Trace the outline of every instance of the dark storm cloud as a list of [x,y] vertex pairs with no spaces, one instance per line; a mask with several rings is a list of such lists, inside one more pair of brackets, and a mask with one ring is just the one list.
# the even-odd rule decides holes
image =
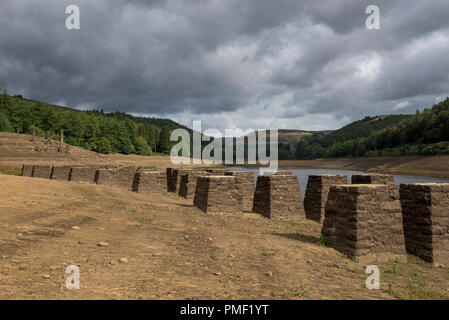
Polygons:
[[[352,0],[339,1],[331,0],[244,0],[146,1],[140,0],[54,1],[3,0],[0,16],[0,87],[8,87],[12,93],[20,93],[26,97],[78,107],[102,108],[108,111],[118,110],[139,114],[153,114],[172,117],[189,125],[188,121],[198,117],[215,127],[233,126],[284,127],[312,129],[334,127],[370,114],[397,112],[411,112],[448,94],[449,82],[449,21],[446,17],[449,7],[447,0],[420,1],[400,0],[376,1]],[[65,29],[65,7],[71,4],[79,5],[81,12],[81,30],[69,31]],[[372,3],[381,8],[381,30],[370,31],[365,28],[365,8]]]

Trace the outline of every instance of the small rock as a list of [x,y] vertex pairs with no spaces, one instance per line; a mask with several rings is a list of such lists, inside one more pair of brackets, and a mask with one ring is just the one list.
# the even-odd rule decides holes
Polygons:
[[46,274],[44,275],[43,276],[44,279],[49,279],[50,277],[50,275]]
[[152,256],[162,256],[162,254],[160,253],[153,253]]
[[116,260],[114,260],[114,259],[110,261],[109,264],[114,265],[117,263]]
[[78,244],[84,244],[87,242],[80,240],[79,239]]
[[118,261],[119,263],[123,263],[124,264],[128,263],[128,259],[126,258],[119,258]]
[[108,247],[110,244],[107,242],[100,242],[96,245],[98,246],[103,247]]
[[76,226],[75,226],[70,227],[74,230],[80,230],[80,227]]
[[27,270],[27,267],[23,266],[21,266],[20,265],[19,270]]
[[234,258],[236,257],[232,254],[229,254],[229,257]]
[[273,272],[269,271],[264,274],[267,276],[272,277],[273,276]]

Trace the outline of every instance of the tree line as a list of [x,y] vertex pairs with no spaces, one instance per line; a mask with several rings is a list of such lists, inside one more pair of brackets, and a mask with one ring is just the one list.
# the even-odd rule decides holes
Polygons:
[[449,154],[449,98],[443,101],[422,112],[417,111],[415,115],[403,116],[367,117],[323,137],[307,137],[295,145],[295,151],[291,150],[289,145],[281,144],[279,148],[279,159],[311,159],[337,157],[395,156],[400,155],[426,155]]
[[136,117],[119,112],[105,113],[101,110],[80,111],[51,105],[37,101],[27,100],[20,96],[10,96],[5,88],[3,89],[0,98],[0,131],[30,134],[34,131],[38,135],[43,136],[48,132],[55,135],[55,139],[59,139],[59,130],[64,129],[64,139],[66,143],[101,153],[114,153],[150,155],[154,152],[163,153],[168,153],[171,147],[170,134],[173,129],[182,126],[170,120],[165,119]]

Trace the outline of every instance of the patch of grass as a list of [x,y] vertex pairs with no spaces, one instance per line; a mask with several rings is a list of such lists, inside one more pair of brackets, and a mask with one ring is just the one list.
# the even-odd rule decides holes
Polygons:
[[267,257],[272,256],[276,255],[275,254],[275,252],[271,252],[265,251],[261,253],[263,254],[262,255]]
[[385,273],[394,275],[398,275],[400,270],[399,264],[397,264],[401,261],[397,259],[393,259],[395,260],[392,260],[392,264],[391,269],[385,271]]
[[142,224],[150,224],[152,223],[154,218],[150,216],[138,216],[137,218],[136,216],[136,221]]
[[392,290],[390,286],[391,294],[397,298],[403,300],[449,300],[449,295],[444,291],[427,286],[423,285],[424,284],[412,281],[408,281],[407,290]]
[[410,276],[413,277],[417,278],[421,276],[421,272],[419,271],[412,271],[411,273],[410,271]]
[[212,253],[209,255],[212,260],[217,261],[218,261],[218,255],[217,255],[213,253]]
[[15,167],[7,166],[0,166],[0,173],[9,175],[13,175],[20,176],[21,174],[21,169]]
[[412,255],[408,255],[407,260],[408,258],[408,261],[414,264],[421,265],[430,269],[433,268],[433,264],[425,261],[422,259],[416,256]]
[[319,241],[317,243],[318,246],[324,247],[328,247],[329,245],[329,244],[323,236],[321,234]]
[[136,214],[138,211],[138,209],[129,207],[125,207],[124,209],[126,213]]
[[91,195],[91,192],[88,187],[83,185],[77,184],[72,186],[72,190],[82,193],[84,195]]
[[294,296],[305,298],[307,297],[307,292],[303,286],[302,288],[294,293]]
[[210,248],[212,248],[214,250],[218,250],[219,248],[217,245],[212,243],[211,245],[210,243]]

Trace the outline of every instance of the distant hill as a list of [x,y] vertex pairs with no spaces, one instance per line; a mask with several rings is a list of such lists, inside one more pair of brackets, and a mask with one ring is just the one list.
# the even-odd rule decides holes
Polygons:
[[[48,133],[59,140],[59,131],[63,129],[66,143],[100,153],[116,152],[126,154],[134,153],[148,156],[153,152],[168,153],[175,142],[170,142],[170,132],[180,127],[192,133],[191,129],[169,119],[138,117],[121,112],[105,113],[101,110],[88,110],[84,111],[28,99],[18,96],[11,97],[5,91],[0,96],[0,131],[27,134],[34,132],[39,136],[44,136]],[[449,98],[417,115],[385,115],[365,118],[349,124],[338,130],[309,131],[289,129],[278,130],[279,152],[279,160],[328,158],[326,157],[351,157],[397,155],[420,155],[449,154]]]
[[412,117],[412,115],[382,115],[384,116],[366,117],[364,119],[353,122],[339,129],[332,132],[328,135],[319,139],[319,143],[324,147],[327,147],[331,145],[336,143],[368,136],[373,132],[387,128],[397,124],[404,120],[408,119]]
[[291,151],[283,157],[287,159],[312,159],[330,157],[390,156],[395,155],[424,155],[449,154],[449,98],[415,115],[395,115],[368,117],[350,124],[323,137],[308,137],[297,143],[294,155]]
[[278,132],[278,140],[279,142],[290,146],[291,150],[295,150],[296,144],[306,138],[320,138],[331,134],[334,130],[314,131],[297,130],[289,129],[279,129]]

